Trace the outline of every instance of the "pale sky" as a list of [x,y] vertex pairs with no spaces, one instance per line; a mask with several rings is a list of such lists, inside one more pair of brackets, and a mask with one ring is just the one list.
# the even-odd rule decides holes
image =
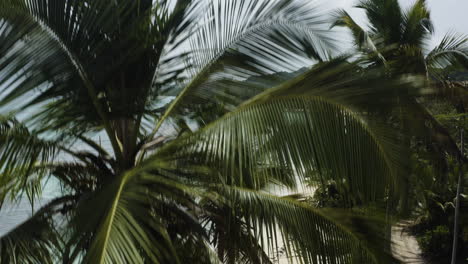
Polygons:
[[[435,28],[435,33],[431,42],[431,46],[433,47],[438,44],[446,32],[453,31],[468,35],[468,0],[427,0],[431,13],[432,20]],[[357,3],[357,0],[319,0],[325,4],[325,7],[336,8],[343,8],[347,10],[360,25],[365,25],[365,14],[359,9],[351,7]],[[415,0],[400,0],[402,7],[409,7]]]

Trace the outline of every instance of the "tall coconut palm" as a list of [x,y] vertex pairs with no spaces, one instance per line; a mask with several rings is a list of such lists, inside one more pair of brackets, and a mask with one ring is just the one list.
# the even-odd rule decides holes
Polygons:
[[268,192],[270,184],[294,187],[307,177],[340,181],[351,196],[363,203],[388,198],[388,193],[398,193],[398,159],[388,137],[353,110],[363,105],[363,94],[374,95],[408,87],[408,80],[397,80],[380,85],[381,74],[362,74],[356,65],[338,60],[315,67],[279,86],[269,87],[248,78],[280,71],[292,71],[306,65],[327,60],[335,45],[324,25],[325,20],[313,5],[298,1],[249,1],[81,0],[3,0],[0,4],[0,136],[0,193],[3,203],[27,193],[32,201],[39,195],[44,180],[54,178],[61,184],[61,196],[40,207],[31,218],[13,229],[0,239],[0,261],[4,263],[269,263],[283,245],[288,256],[309,263],[382,263],[379,251],[330,216],[287,197]]
[[[349,29],[356,48],[370,59],[371,64],[385,64],[388,70],[397,74],[413,73],[426,75],[430,81],[435,80],[439,82],[447,81],[447,68],[450,72],[467,70],[468,64],[468,37],[449,31],[435,48],[429,50],[429,42],[434,30],[429,11],[425,0],[419,0],[406,10],[402,9],[398,0],[362,0],[357,2],[356,7],[364,10],[369,24],[369,29],[364,28],[357,24],[345,10],[340,10],[335,13],[335,19],[332,26],[341,26]],[[459,95],[456,100],[465,100],[467,93],[462,89],[450,89]],[[463,101],[464,106],[468,103]]]
[[343,26],[349,28],[356,47],[365,52],[371,54],[381,63],[387,63],[390,68],[397,72],[410,73],[422,73],[434,78],[443,78],[442,71],[448,66],[455,66],[462,67],[468,65],[468,38],[460,34],[449,32],[435,48],[430,51],[429,46],[430,38],[434,30],[429,11],[425,0],[418,0],[412,6],[405,10],[400,5],[398,0],[360,0],[355,7],[363,9],[369,23],[369,28],[365,29],[356,23],[350,15],[344,10],[337,11],[333,26]]

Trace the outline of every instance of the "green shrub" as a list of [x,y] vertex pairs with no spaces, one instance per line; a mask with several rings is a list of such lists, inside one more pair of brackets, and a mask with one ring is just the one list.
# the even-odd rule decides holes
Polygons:
[[452,238],[449,230],[447,226],[438,225],[435,229],[427,231],[423,234],[417,237],[417,240],[424,254],[429,255],[435,257],[445,256],[450,255],[451,249]]
[[316,207],[321,208],[346,208],[351,207],[350,202],[346,200],[346,198],[340,192],[335,182],[331,182],[323,186],[319,186],[315,191],[311,200],[312,204]]

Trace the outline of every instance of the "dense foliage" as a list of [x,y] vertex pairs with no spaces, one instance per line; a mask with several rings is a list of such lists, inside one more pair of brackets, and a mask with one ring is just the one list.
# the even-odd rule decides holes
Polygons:
[[[343,26],[351,30],[356,49],[360,55],[369,59],[372,65],[384,65],[389,70],[389,74],[406,73],[424,74],[434,92],[425,96],[418,96],[410,100],[410,107],[397,109],[397,117],[394,110],[386,115],[395,117],[397,125],[400,129],[409,131],[412,136],[402,143],[410,147],[407,182],[407,203],[402,205],[402,209],[408,208],[406,216],[415,219],[414,225],[411,229],[417,236],[424,254],[429,256],[442,257],[444,264],[451,255],[454,220],[454,210],[460,163],[467,163],[466,153],[467,143],[462,151],[460,131],[468,128],[466,113],[468,106],[468,88],[466,76],[466,68],[468,61],[468,40],[465,36],[451,32],[447,33],[440,43],[432,50],[428,49],[428,43],[434,28],[426,1],[419,0],[406,10],[402,8],[397,0],[361,0],[356,6],[364,11],[370,24],[368,29],[359,26],[346,11],[342,10],[335,13],[336,18],[333,26]],[[462,188],[461,205],[461,231],[459,237],[460,253],[466,245],[463,235],[468,225],[466,221],[466,198],[467,188]],[[464,174],[462,184],[468,182],[468,175]],[[468,138],[465,132],[465,143]],[[424,121],[421,127],[420,119]],[[403,110],[408,113],[401,114]]]
[[[341,10],[333,25],[351,27],[358,48],[348,55],[339,54],[338,47],[326,15],[311,2],[290,0],[226,1],[154,0],[1,0],[0,5],[0,197],[2,203],[14,201],[27,194],[32,203],[40,194],[44,182],[53,179],[60,183],[61,195],[38,209],[32,217],[0,238],[0,263],[273,263],[281,258],[302,263],[395,263],[389,251],[388,216],[403,214],[421,201],[412,192],[422,179],[413,173],[409,157],[424,152],[412,146],[417,141],[434,153],[426,160],[442,165],[434,170],[444,176],[450,172],[446,157],[462,157],[452,133],[427,110],[433,104],[423,105],[419,100],[433,79],[444,80],[441,66],[461,68],[468,52],[465,38],[447,36],[435,50],[424,56],[420,45],[432,29],[424,1],[419,1],[407,12],[400,11],[397,0],[360,1],[359,7],[364,8],[373,26],[369,33],[359,27]],[[286,195],[281,190],[294,190],[307,183],[319,188],[315,200],[327,202],[313,206],[294,195]],[[431,247],[432,233],[420,241]],[[360,206],[357,212],[338,208]]]

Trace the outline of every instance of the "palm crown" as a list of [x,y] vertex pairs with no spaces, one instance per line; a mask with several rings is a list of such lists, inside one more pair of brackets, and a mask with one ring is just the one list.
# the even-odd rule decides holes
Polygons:
[[380,95],[395,88],[406,89],[413,80],[395,78],[373,90],[382,77],[379,71],[364,73],[358,64],[347,62],[342,58],[310,68],[304,73],[273,88],[248,78],[283,71],[293,71],[305,65],[328,60],[335,46],[316,7],[296,1],[129,1],[4,0],[0,5],[0,106],[5,113],[0,120],[0,176],[2,201],[26,192],[34,200],[44,178],[57,178],[63,188],[62,195],[41,208],[30,218],[0,239],[1,262],[33,263],[72,262],[101,263],[166,263],[271,262],[272,254],[284,243],[287,254],[311,263],[335,263],[339,261],[378,262],[380,257],[351,231],[321,212],[287,197],[281,197],[265,192],[271,183],[293,187],[309,176],[319,183],[333,178],[348,193],[350,198],[361,203],[386,199],[390,193],[398,193],[399,174],[394,172],[398,163],[391,135],[381,133],[375,120],[366,120],[359,114],[365,104],[362,94]]
[[430,77],[442,80],[444,76],[444,69],[449,66],[461,67],[467,65],[468,57],[467,37],[451,32],[447,33],[440,43],[434,49],[429,50],[429,41],[434,29],[428,8],[425,0],[419,0],[406,10],[402,9],[398,0],[362,0],[357,3],[356,7],[364,10],[369,23],[369,29],[365,29],[358,25],[345,10],[336,11],[333,26],[343,26],[351,29],[355,45],[362,50],[371,55],[381,63],[387,63],[393,70],[406,73],[427,73]]

